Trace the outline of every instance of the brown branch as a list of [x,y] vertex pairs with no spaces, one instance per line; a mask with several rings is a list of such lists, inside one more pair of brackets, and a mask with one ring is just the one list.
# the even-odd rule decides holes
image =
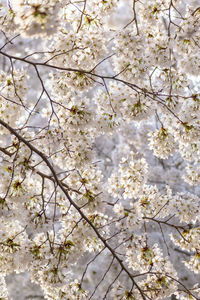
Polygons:
[[132,282],[133,284],[138,290],[143,300],[146,300],[146,297],[130,272],[123,262],[115,252],[113,249],[99,232],[95,226],[81,210],[79,206],[75,203],[62,183],[59,179],[52,165],[49,161],[45,154],[43,153],[34,146],[23,137],[14,129],[2,120],[0,118],[0,124],[4,127],[13,135],[20,141],[24,143],[28,148],[42,158],[42,159],[50,170],[54,178],[55,182],[57,185],[65,195],[67,198],[69,202],[76,210],[79,214],[93,230],[97,236],[109,251],[119,264],[121,266],[121,270],[125,272],[128,276]]

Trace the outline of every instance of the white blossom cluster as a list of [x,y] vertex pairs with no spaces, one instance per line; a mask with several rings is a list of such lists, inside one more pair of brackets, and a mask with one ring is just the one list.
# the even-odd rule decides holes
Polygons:
[[109,188],[108,192],[114,197],[123,197],[124,199],[129,198],[135,198],[139,195],[146,180],[147,176],[147,165],[145,159],[143,158],[135,162],[133,153],[130,153],[130,156],[127,158],[123,158],[118,169],[116,175],[114,172],[110,177],[108,182]]
[[10,125],[14,125],[17,122],[21,115],[21,108],[26,105],[23,102],[24,97],[26,96],[27,88],[27,82],[25,74],[26,73],[22,70],[17,70],[11,75],[9,75],[2,71],[0,74],[0,114],[1,118],[7,121]]

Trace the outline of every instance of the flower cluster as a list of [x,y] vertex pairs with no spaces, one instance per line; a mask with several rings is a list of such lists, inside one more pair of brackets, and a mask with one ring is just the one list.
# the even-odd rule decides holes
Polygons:
[[1,71],[0,76],[0,115],[2,119],[6,120],[9,124],[13,126],[19,119],[21,115],[21,111],[22,107],[25,107],[24,99],[26,95],[27,91],[27,82],[25,72],[22,70],[14,70],[11,75]]
[[134,159],[134,152],[130,153],[129,157],[124,157],[121,162],[116,173],[114,172],[111,176],[108,181],[108,185],[109,189],[108,192],[114,197],[118,197],[126,199],[127,198],[136,198],[140,193],[145,182],[147,178],[147,164],[144,158],[140,159],[136,161]]
[[154,155],[160,158],[164,159],[168,158],[169,155],[173,155],[174,150],[176,149],[176,145],[172,135],[169,133],[168,133],[166,129],[162,128],[161,129],[154,132],[149,133],[149,148],[154,151]]

